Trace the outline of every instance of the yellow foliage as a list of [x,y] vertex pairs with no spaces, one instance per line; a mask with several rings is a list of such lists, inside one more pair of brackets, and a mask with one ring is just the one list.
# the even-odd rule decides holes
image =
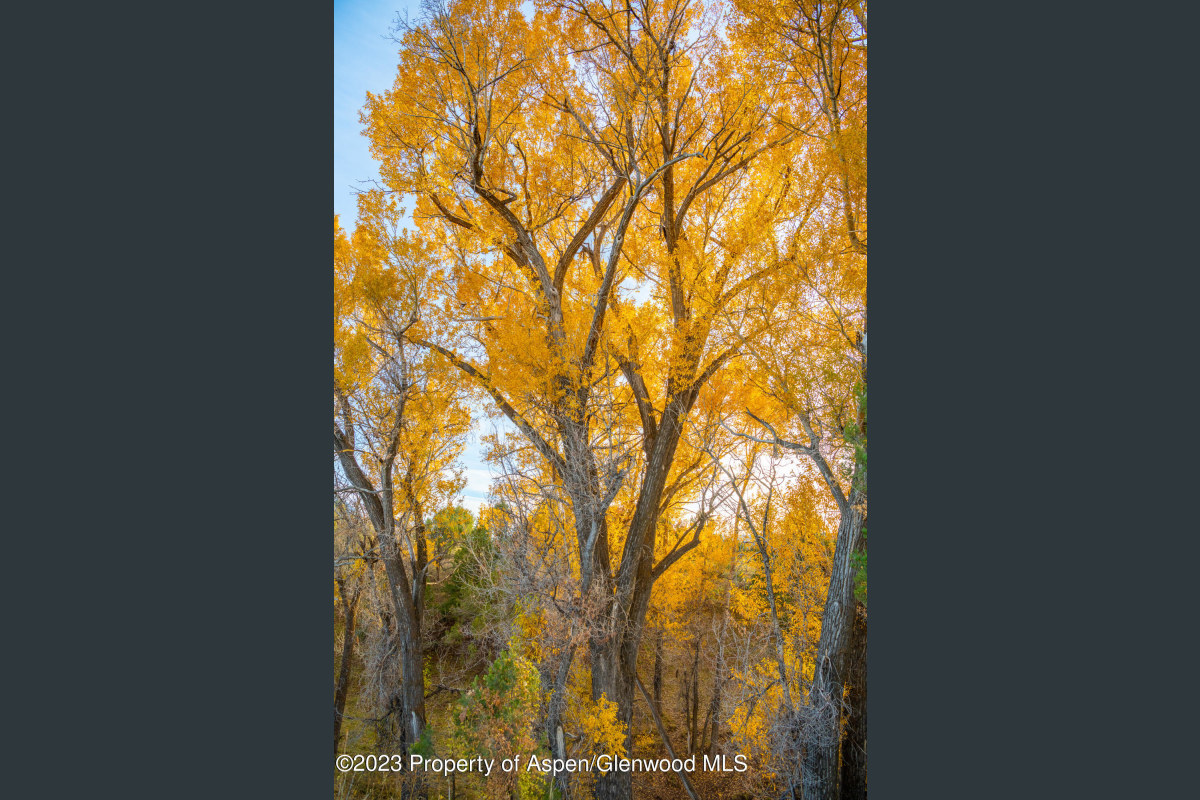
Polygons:
[[604,693],[595,701],[586,698],[577,713],[576,723],[580,730],[579,757],[588,758],[604,754],[610,754],[619,758],[626,756],[625,746],[626,728],[619,720],[617,704],[608,700]]
[[[587,612],[594,598],[566,596],[584,583],[576,522],[605,500],[601,549],[609,558],[594,570],[607,580],[629,563],[640,581],[679,546],[691,549],[654,579],[649,622],[674,641],[695,641],[716,615],[727,615],[735,635],[761,632],[773,592],[782,631],[780,650],[753,654],[736,677],[745,698],[729,719],[737,738],[755,753],[765,748],[770,719],[787,697],[801,699],[811,674],[828,576],[835,508],[812,464],[796,466],[768,512],[760,497],[751,501],[752,514],[771,519],[762,545],[770,570],[728,508],[716,509],[695,546],[687,543],[702,500],[710,499],[712,462],[734,452],[729,426],[750,430],[747,411],[770,423],[793,442],[809,443],[800,418],[815,420],[841,478],[854,461],[848,433],[862,416],[866,285],[866,47],[851,46],[852,11],[828,23],[811,0],[652,3],[640,17],[619,3],[536,1],[530,15],[517,0],[451,0],[402,32],[395,82],[387,92],[369,95],[361,118],[386,191],[364,193],[352,232],[335,219],[335,381],[376,435],[399,425],[396,381],[388,382],[388,363],[401,357],[421,388],[404,396],[400,458],[420,466],[401,488],[412,498],[447,497],[461,481],[452,468],[469,392],[521,431],[487,439],[489,457],[511,465],[526,487],[498,487],[522,514],[486,508],[479,523],[495,533],[522,525],[544,555],[555,542],[565,590],[552,605],[523,604],[517,610],[510,646],[521,663],[548,660],[577,632],[565,607]],[[584,753],[625,753],[618,706],[605,696],[593,702],[585,666],[572,668],[565,713]],[[800,12],[837,41],[839,94],[810,79],[815,62],[802,24],[792,31],[789,14]],[[397,231],[400,196],[413,197],[413,231]],[[663,471],[651,475],[649,454],[670,439]],[[636,531],[650,531],[630,557],[622,551]],[[614,581],[603,580],[601,601],[615,602]],[[663,486],[645,498],[644,489],[661,474]]]

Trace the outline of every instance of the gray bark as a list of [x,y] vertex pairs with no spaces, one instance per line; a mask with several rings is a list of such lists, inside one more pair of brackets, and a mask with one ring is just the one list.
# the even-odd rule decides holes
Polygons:
[[[546,734],[554,758],[566,759],[565,743],[562,725],[562,719],[566,703],[566,685],[576,646],[570,645],[564,654],[555,673],[548,703],[546,719]],[[570,798],[570,775],[564,772],[555,776],[555,786],[558,790],[558,798]]]
[[335,455],[367,511],[380,548],[396,624],[396,642],[400,654],[401,682],[398,726],[401,731],[401,744],[406,749],[418,740],[426,722],[424,695],[424,656],[421,644],[421,630],[425,585],[426,552],[420,504],[413,502],[414,517],[418,520],[416,562],[412,565],[413,581],[410,580],[397,542],[393,509],[394,495],[392,468],[396,452],[396,439],[380,466],[380,491],[374,485],[359,465],[346,435],[335,425],[334,438]]
[[831,579],[824,610],[813,681],[806,710],[804,753],[802,760],[802,783],[805,800],[838,800],[840,724],[843,688],[847,677],[846,656],[855,614],[853,553],[858,549],[864,517],[865,492],[856,486],[843,506],[833,561]]

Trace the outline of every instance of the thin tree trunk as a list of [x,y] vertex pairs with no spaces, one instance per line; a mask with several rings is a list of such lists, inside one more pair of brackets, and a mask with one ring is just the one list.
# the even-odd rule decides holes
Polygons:
[[653,701],[656,710],[661,716],[662,708],[661,701],[662,679],[663,641],[663,633],[661,627],[656,631],[655,642],[655,653],[653,683]]
[[[661,720],[660,716],[654,708],[649,697],[639,679],[637,685],[650,710],[657,729],[667,750],[669,756],[672,761],[677,758]],[[677,773],[687,793],[692,800],[700,800],[683,770]]]
[[712,697],[708,713],[711,721],[711,729],[706,747],[709,757],[715,757],[720,730],[720,712],[723,684],[725,635],[728,628],[733,585],[736,573],[738,549],[738,536],[740,524],[740,517],[735,515],[732,548],[731,546],[730,568],[727,581],[722,618],[721,630],[717,638],[718,656],[714,669],[714,675]]
[[699,659],[701,639],[697,638],[694,648],[694,657],[692,669],[691,699],[692,703],[687,753],[689,756],[695,753],[698,745],[699,735]]
[[[412,565],[411,582],[396,537],[392,470],[399,442],[400,425],[396,427],[388,453],[379,468],[380,490],[376,491],[370,479],[359,465],[344,433],[334,425],[334,451],[347,478],[357,491],[370,519],[380,548],[397,627],[396,635],[401,665],[400,718],[397,722],[401,732],[401,742],[405,749],[418,741],[425,724],[424,681],[424,655],[421,643],[421,628],[426,578],[424,570],[427,564],[423,515],[406,477],[403,487],[415,521],[416,561]],[[397,417],[403,417],[402,402],[397,410]]]
[[716,756],[716,748],[719,731],[722,684],[719,666],[714,672],[712,695],[705,719],[705,730],[707,741],[703,743],[701,750],[706,752],[711,757]]
[[690,672],[685,670],[683,674],[683,678],[681,682],[681,691],[680,696],[684,735],[689,738],[685,742],[685,749],[690,749],[691,719],[691,688],[692,684]]
[[341,662],[335,692],[334,738],[335,746],[333,752],[338,753],[341,741],[342,723],[348,695],[352,662],[354,653],[356,608],[359,600],[359,592],[355,591],[351,599],[347,601],[344,585],[340,585],[343,610],[343,644]]
[[[547,710],[546,731],[553,758],[566,759],[565,744],[562,726],[562,717],[566,702],[566,684],[575,651],[575,645],[569,645],[558,666],[551,689]],[[553,779],[560,798],[568,798],[570,794],[569,774],[561,771]]]

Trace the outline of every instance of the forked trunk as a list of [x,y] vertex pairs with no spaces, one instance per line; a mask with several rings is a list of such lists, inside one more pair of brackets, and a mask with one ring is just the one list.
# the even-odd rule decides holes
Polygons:
[[[598,635],[594,633],[589,642],[592,676],[592,697],[597,699],[603,694],[618,706],[618,719],[624,727],[626,755],[632,754],[632,722],[638,654],[653,583],[654,533],[660,503],[682,430],[677,420],[687,413],[695,399],[694,392],[667,406],[675,420],[660,427],[645,473],[613,590],[611,629]],[[596,777],[595,800],[632,800],[632,773],[614,771]]]

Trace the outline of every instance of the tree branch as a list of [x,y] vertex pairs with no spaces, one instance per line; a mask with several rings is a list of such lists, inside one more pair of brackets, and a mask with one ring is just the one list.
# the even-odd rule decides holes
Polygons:
[[810,458],[816,465],[842,513],[848,511],[848,501],[826,460],[819,450],[819,438],[815,433],[806,415],[801,415],[801,421],[812,443],[808,446],[782,439],[771,425],[746,409],[747,415],[769,431],[773,440],[765,440],[743,433],[732,431],[725,425],[726,429],[738,436],[749,440],[780,447],[804,454]]
[[556,266],[553,282],[556,290],[561,293],[566,273],[573,258],[587,238],[601,221],[624,186],[627,182],[627,177],[619,176],[601,198],[563,253]]
[[[646,690],[639,677],[635,673],[635,680],[644,700],[649,708],[658,731],[672,761],[676,760],[676,756],[657,709]],[[684,771],[676,771],[677,775],[681,781],[691,800],[700,800],[687,777]]]
[[453,365],[476,380],[488,393],[500,408],[544,457],[551,461],[560,472],[566,472],[566,462],[557,452],[492,385],[489,379],[476,367],[448,349],[435,343],[409,337],[409,341],[416,345],[435,351],[447,358]]

